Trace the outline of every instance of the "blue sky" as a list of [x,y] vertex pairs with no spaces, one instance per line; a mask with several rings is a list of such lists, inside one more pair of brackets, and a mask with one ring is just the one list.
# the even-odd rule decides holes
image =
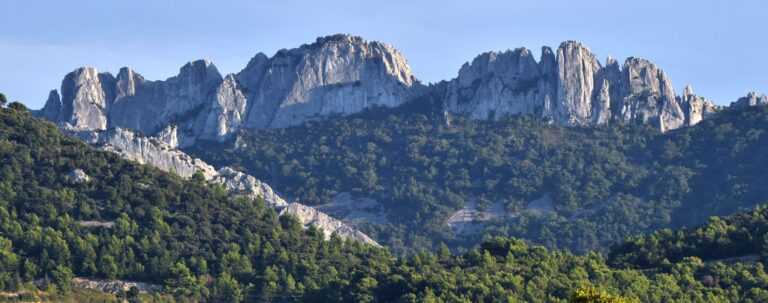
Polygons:
[[203,58],[211,59],[223,74],[237,72],[258,52],[272,54],[282,48],[290,48],[314,41],[316,37],[339,33],[348,33],[391,44],[404,53],[417,77],[427,83],[455,77],[460,66],[482,52],[526,46],[538,54],[542,45],[556,47],[563,40],[578,40],[588,45],[602,61],[609,55],[622,61],[629,56],[646,57],[666,70],[678,94],[687,83],[693,85],[695,92],[725,105],[750,91],[768,92],[768,1],[639,0],[529,1],[476,0],[472,1],[309,1],[287,0],[261,1],[164,1],[160,0],[102,1],[69,0],[65,1],[0,1],[0,90],[13,100],[21,100],[33,108],[41,108],[50,89],[58,89],[64,74],[80,66],[90,66],[115,74],[121,66],[130,66],[150,80],[171,78],[186,61]]

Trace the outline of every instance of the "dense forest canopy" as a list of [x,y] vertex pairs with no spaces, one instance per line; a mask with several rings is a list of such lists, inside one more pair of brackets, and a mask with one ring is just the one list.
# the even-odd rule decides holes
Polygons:
[[[234,144],[199,144],[189,152],[217,165],[235,165],[264,180],[285,194],[311,205],[327,205],[339,194],[348,193],[355,197],[372,199],[379,203],[378,213],[387,218],[363,224],[363,230],[400,255],[423,247],[434,249],[442,241],[453,247],[473,247],[485,236],[516,236],[556,250],[564,248],[580,254],[595,250],[604,251],[613,243],[629,236],[664,228],[702,224],[709,216],[730,214],[749,209],[768,198],[765,172],[768,167],[768,109],[762,106],[730,109],[695,126],[662,133],[648,125],[624,125],[617,122],[595,127],[564,127],[529,117],[498,117],[492,120],[477,120],[447,115],[425,101],[394,109],[375,109],[355,116],[335,118],[284,129],[245,131]],[[478,233],[457,233],[446,222],[468,204],[487,214],[486,228]]]
[[[100,151],[60,133],[53,124],[32,118],[22,104],[14,103],[0,110],[0,283],[0,289],[15,291],[36,280],[48,292],[67,293],[72,277],[117,278],[151,282],[165,286],[165,297],[129,294],[131,300],[156,301],[160,300],[233,302],[244,301],[300,302],[713,302],[765,302],[768,298],[768,278],[762,262],[727,264],[720,262],[702,262],[700,258],[686,257],[679,262],[644,271],[611,268],[601,254],[593,253],[577,256],[565,251],[552,251],[513,238],[495,237],[464,253],[451,253],[446,245],[439,245],[434,253],[423,250],[406,257],[396,257],[386,249],[342,240],[335,236],[329,241],[324,240],[321,232],[312,228],[303,230],[296,218],[278,215],[259,199],[231,198],[222,187],[204,183],[200,175],[187,180],[151,167],[123,160],[116,155]],[[89,178],[74,178],[71,173],[79,169]],[[90,226],[85,221],[114,224]]]
[[751,211],[725,217],[712,217],[703,225],[695,228],[683,229],[675,231],[668,229],[659,230],[649,235],[642,235],[630,238],[613,246],[608,255],[609,263],[616,266],[634,268],[652,268],[682,261],[686,257],[695,256],[704,260],[743,259],[753,259],[768,261],[768,204],[757,207]]

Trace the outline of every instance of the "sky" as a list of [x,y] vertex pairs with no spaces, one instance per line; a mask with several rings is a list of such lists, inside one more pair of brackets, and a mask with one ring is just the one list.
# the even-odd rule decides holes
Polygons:
[[665,70],[679,95],[685,85],[692,85],[695,93],[725,105],[751,91],[768,92],[768,1],[652,0],[586,0],[576,1],[480,0],[466,1],[392,0],[384,1],[362,0],[306,1],[290,0],[248,1],[225,0],[203,1],[131,0],[127,1],[79,0],[23,0],[0,0],[0,92],[33,108],[41,108],[50,90],[59,88],[65,74],[81,66],[89,66],[116,74],[120,67],[129,66],[149,80],[160,80],[176,75],[180,67],[188,61],[205,58],[212,60],[222,74],[235,73],[241,70],[256,53],[263,52],[271,56],[278,50],[312,42],[319,37],[343,32],[391,44],[404,54],[417,78],[427,83],[454,78],[461,66],[483,52],[528,47],[538,56],[542,45],[556,47],[564,40],[577,40],[586,44],[604,62],[609,55],[620,60],[633,56],[649,59]]

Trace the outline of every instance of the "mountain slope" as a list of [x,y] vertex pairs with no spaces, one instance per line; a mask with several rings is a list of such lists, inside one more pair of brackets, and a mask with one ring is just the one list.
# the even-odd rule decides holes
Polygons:
[[651,127],[627,125],[608,125],[601,127],[564,127],[525,117],[481,121],[443,114],[436,107],[405,107],[393,110],[375,110],[357,116],[327,120],[284,129],[248,131],[239,136],[236,147],[220,144],[201,145],[187,150],[217,165],[235,165],[269,182],[281,191],[359,226],[370,235],[399,252],[422,246],[435,247],[441,240],[454,246],[473,246],[485,235],[515,235],[552,248],[567,248],[579,253],[605,249],[612,243],[628,236],[661,228],[703,223],[710,215],[728,215],[764,202],[767,195],[762,173],[768,163],[765,158],[766,107],[734,107],[694,127],[661,133]]
[[[0,218],[0,233],[5,249],[12,249],[14,257],[4,277],[16,283],[45,278],[65,291],[72,275],[96,277],[133,279],[163,284],[188,297],[206,297],[216,290],[205,275],[217,277],[226,272],[240,282],[237,291],[246,292],[247,280],[256,283],[257,273],[276,269],[276,279],[295,279],[303,284],[310,280],[314,290],[337,279],[321,279],[318,272],[306,268],[335,268],[340,278],[353,271],[346,266],[366,268],[371,266],[370,261],[390,259],[384,251],[352,242],[345,243],[338,237],[326,242],[322,233],[314,227],[304,231],[294,216],[280,216],[268,207],[263,199],[230,199],[225,187],[205,184],[201,174],[188,181],[157,169],[127,161],[112,153],[99,151],[62,134],[51,124],[29,117],[25,109],[0,111],[0,181]],[[249,296],[259,296],[269,291],[262,286],[247,289]],[[316,251],[324,251],[334,256],[319,256]]]
[[[461,255],[451,255],[444,245],[434,254],[425,251],[407,258],[393,257],[384,249],[334,237],[328,242],[317,229],[302,230],[298,221],[290,216],[279,217],[262,199],[230,198],[225,188],[205,183],[201,173],[187,180],[151,167],[124,160],[112,153],[99,151],[62,134],[51,124],[30,117],[23,105],[13,104],[11,109],[0,109],[0,266],[0,285],[3,290],[15,290],[19,284],[39,279],[48,292],[67,292],[73,276],[120,278],[160,283],[180,301],[366,302],[415,301],[422,300],[486,302],[563,302],[613,293],[644,302],[759,302],[768,298],[768,277],[761,264],[707,265],[692,259],[655,272],[610,269],[599,254],[576,256],[566,252],[549,252],[542,247],[526,245],[523,241],[505,238],[488,239],[478,248]],[[702,278],[707,275],[718,277],[718,284]]]
[[657,231],[649,235],[633,237],[617,244],[612,247],[608,255],[608,259],[611,264],[621,267],[630,267],[651,268],[681,262],[684,258],[694,256],[707,261],[712,260],[737,259],[758,260],[764,263],[768,260],[768,206],[757,206],[751,211],[725,217],[712,217],[702,226],[674,231],[667,229]]
[[217,170],[212,166],[177,149],[176,127],[171,127],[164,130],[156,137],[146,137],[126,129],[116,128],[101,132],[68,130],[67,133],[93,145],[100,146],[102,150],[113,152],[120,155],[125,159],[151,165],[168,172],[172,172],[184,178],[189,178],[199,173],[205,181],[223,186],[232,195],[246,196],[253,199],[260,197],[264,199],[267,205],[282,214],[296,215],[304,227],[314,226],[323,230],[327,238],[334,233],[345,239],[351,239],[374,245],[378,245],[374,240],[356,229],[313,208],[299,203],[286,201],[271,189],[269,185],[251,176],[227,167]]

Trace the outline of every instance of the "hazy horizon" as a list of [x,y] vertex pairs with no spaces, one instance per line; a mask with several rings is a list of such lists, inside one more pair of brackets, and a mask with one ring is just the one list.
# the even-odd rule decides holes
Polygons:
[[456,76],[461,65],[484,52],[526,47],[532,50],[538,59],[541,46],[557,47],[561,41],[575,40],[586,43],[603,64],[609,54],[621,62],[631,56],[649,59],[665,70],[679,95],[685,85],[692,84],[695,92],[721,104],[727,104],[751,91],[768,92],[768,62],[759,50],[766,49],[768,42],[760,38],[768,20],[762,16],[768,5],[757,0],[737,3],[703,3],[695,1],[645,1],[641,4],[620,4],[605,0],[573,2],[569,1],[426,1],[418,3],[403,1],[372,2],[336,1],[321,3],[290,0],[277,2],[216,1],[187,1],[185,5],[145,0],[117,3],[79,0],[60,2],[34,1],[0,3],[0,9],[7,14],[0,24],[5,30],[0,35],[0,91],[35,108],[41,108],[51,89],[58,89],[65,74],[81,66],[89,66],[114,74],[123,66],[131,67],[149,80],[162,80],[175,75],[184,63],[198,59],[210,59],[223,75],[240,71],[256,53],[263,52],[270,56],[281,48],[292,48],[315,41],[317,37],[343,33],[391,44],[407,57],[416,77],[425,83],[451,79]]

